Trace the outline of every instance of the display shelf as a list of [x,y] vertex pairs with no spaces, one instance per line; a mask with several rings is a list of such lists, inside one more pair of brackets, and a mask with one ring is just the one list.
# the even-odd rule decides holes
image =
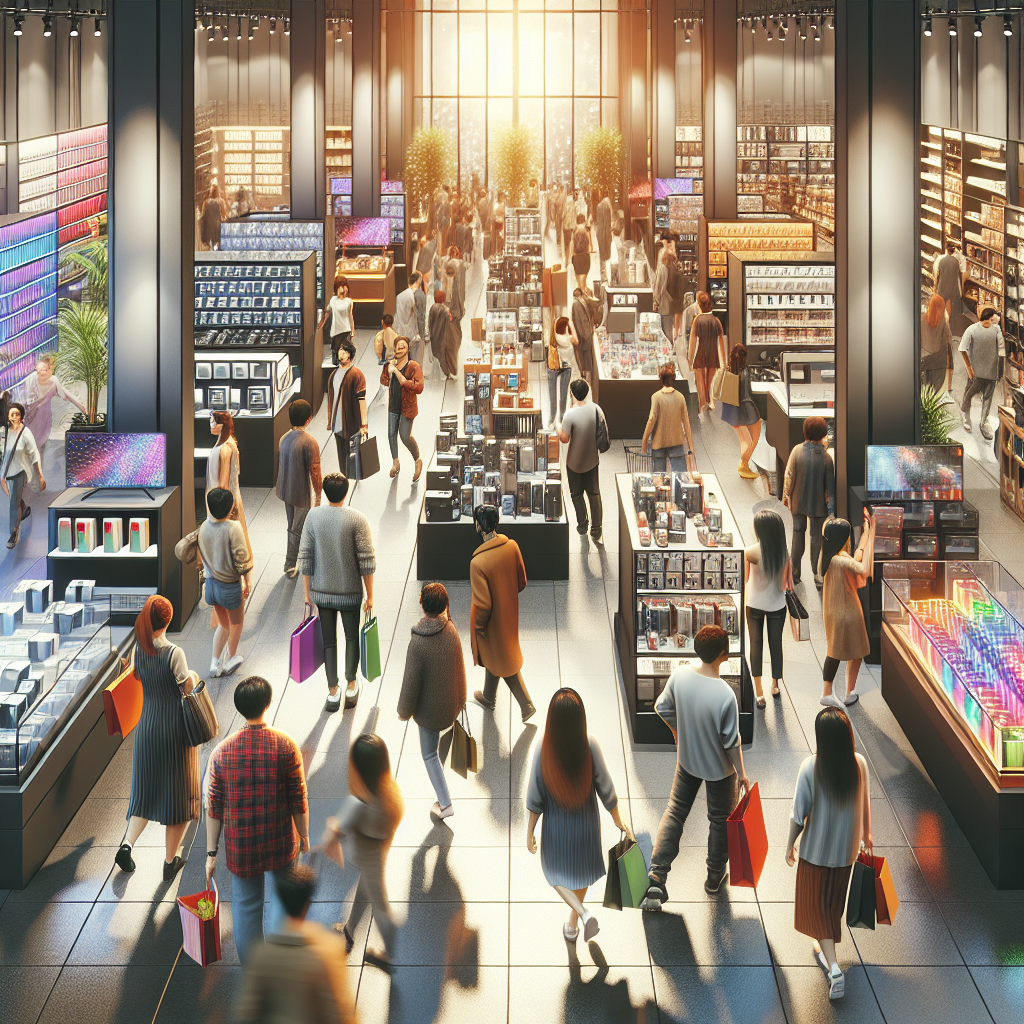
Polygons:
[[541,240],[541,220],[539,208],[519,208],[505,207],[505,229],[504,234],[506,254],[527,254],[540,256]]
[[403,252],[408,235],[406,222],[407,208],[407,200],[402,181],[382,180],[381,185],[380,209],[381,216],[387,219],[390,224],[390,230],[389,241],[392,245],[401,246]]
[[49,551],[47,557],[52,558],[88,559],[101,558],[107,559],[116,558],[157,558],[158,548],[156,544],[151,544],[144,552],[132,552],[128,544],[116,552],[108,552],[99,547],[90,552],[76,550],[70,551],[62,551],[58,548]]
[[[339,238],[335,275],[346,277],[349,284],[349,294],[355,305],[354,314],[356,325],[379,330],[382,316],[386,313],[394,314],[396,297],[395,268],[393,254],[384,249],[385,242],[378,246],[341,245]],[[389,230],[389,222],[383,218],[374,218],[382,227],[386,240]],[[336,227],[336,237],[342,230]],[[336,219],[336,226],[342,222]],[[351,223],[355,223],[360,219],[356,218]]]
[[213,176],[220,185],[223,196],[230,206],[241,191],[251,209],[288,205],[290,196],[290,127],[212,126],[210,130],[210,148]]
[[695,194],[703,194],[704,161],[703,146],[703,133],[701,125],[675,125],[675,176],[679,179],[689,180],[691,184],[688,190]]
[[260,352],[258,356],[250,355],[243,361],[230,356],[208,353],[197,353],[195,364],[194,397],[196,420],[207,417],[214,411],[229,411],[233,416],[250,419],[276,416],[293,397],[301,392],[301,379],[293,377],[294,368],[287,353]]
[[353,150],[351,126],[327,126],[326,131],[326,168],[329,176],[341,176],[351,178],[352,174],[352,154]]
[[[721,675],[736,689],[742,741],[751,742],[753,733],[753,691],[744,656],[743,539],[714,477],[706,474],[698,484],[685,474],[644,476],[616,474],[620,539],[619,572],[619,607],[615,619],[615,633],[627,696],[631,732],[635,742],[671,744],[672,736],[653,708],[672,671],[681,666],[696,665],[691,637],[705,624],[720,624],[730,636],[730,658]],[[650,534],[657,533],[657,516],[665,514],[667,544],[644,543],[638,523],[638,509],[655,521]],[[711,524],[724,543],[720,546],[705,546]]]
[[676,252],[684,280],[684,290],[696,292],[697,286],[698,235],[700,219],[704,212],[703,183],[699,178],[681,177],[677,169],[677,177],[673,179],[656,179],[654,183],[654,226],[656,231],[666,231],[678,236]]

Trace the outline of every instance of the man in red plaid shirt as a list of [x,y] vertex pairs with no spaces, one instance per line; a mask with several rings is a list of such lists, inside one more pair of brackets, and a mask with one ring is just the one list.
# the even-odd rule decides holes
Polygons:
[[267,726],[264,717],[273,697],[270,683],[261,677],[251,676],[238,684],[233,695],[236,709],[246,720],[246,725],[216,748],[209,763],[207,798],[207,884],[209,888],[215,871],[220,835],[224,829],[227,869],[233,875],[232,910],[235,942],[240,961],[244,964],[251,946],[264,940],[264,899],[269,892],[270,905],[265,930],[275,934],[286,916],[269,873],[291,866],[300,852],[309,850],[309,825],[307,795],[301,753],[295,741],[285,733]]

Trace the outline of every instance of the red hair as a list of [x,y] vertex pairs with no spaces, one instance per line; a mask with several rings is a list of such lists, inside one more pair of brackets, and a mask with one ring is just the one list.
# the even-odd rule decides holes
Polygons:
[[135,635],[139,646],[146,654],[151,656],[156,654],[156,649],[154,643],[154,632],[164,629],[170,624],[173,614],[173,606],[168,599],[160,595],[152,595],[147,598],[141,611],[137,617],[134,628]]
[[225,411],[216,411],[211,413],[211,418],[217,423],[222,424],[222,430],[218,436],[217,445],[223,444],[227,440],[234,436],[234,425],[232,413]]
[[937,293],[933,293],[929,301],[926,313],[926,320],[929,327],[933,329],[938,327],[944,316],[946,303],[942,296]]
[[550,702],[541,749],[541,773],[546,787],[557,804],[565,810],[580,810],[593,790],[593,761],[587,732],[585,708],[579,694],[571,688],[562,688],[555,693]]
[[731,372],[738,375],[746,368],[746,350],[744,345],[738,343],[732,347],[729,359]]

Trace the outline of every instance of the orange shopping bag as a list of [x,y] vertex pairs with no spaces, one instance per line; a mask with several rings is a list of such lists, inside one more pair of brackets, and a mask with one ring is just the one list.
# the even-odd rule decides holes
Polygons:
[[129,666],[103,690],[103,702],[107,728],[109,737],[119,733],[125,739],[138,724],[143,704],[143,693],[141,684],[133,665]]
[[756,887],[767,856],[768,844],[758,786],[755,782],[747,794],[743,797],[727,820],[730,885],[735,886]]
[[870,861],[874,873],[877,923],[891,926],[899,906],[899,899],[896,893],[886,859],[882,857],[873,857],[869,858],[861,856],[865,862]]

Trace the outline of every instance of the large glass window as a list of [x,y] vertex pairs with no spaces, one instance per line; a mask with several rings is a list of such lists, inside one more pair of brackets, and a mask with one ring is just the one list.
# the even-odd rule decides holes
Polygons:
[[513,122],[532,126],[542,157],[543,180],[572,182],[575,141],[589,126],[618,124],[617,0],[422,0],[415,23],[414,125],[431,124],[449,131],[457,152],[457,179],[463,187],[487,180],[496,138],[504,126]]

